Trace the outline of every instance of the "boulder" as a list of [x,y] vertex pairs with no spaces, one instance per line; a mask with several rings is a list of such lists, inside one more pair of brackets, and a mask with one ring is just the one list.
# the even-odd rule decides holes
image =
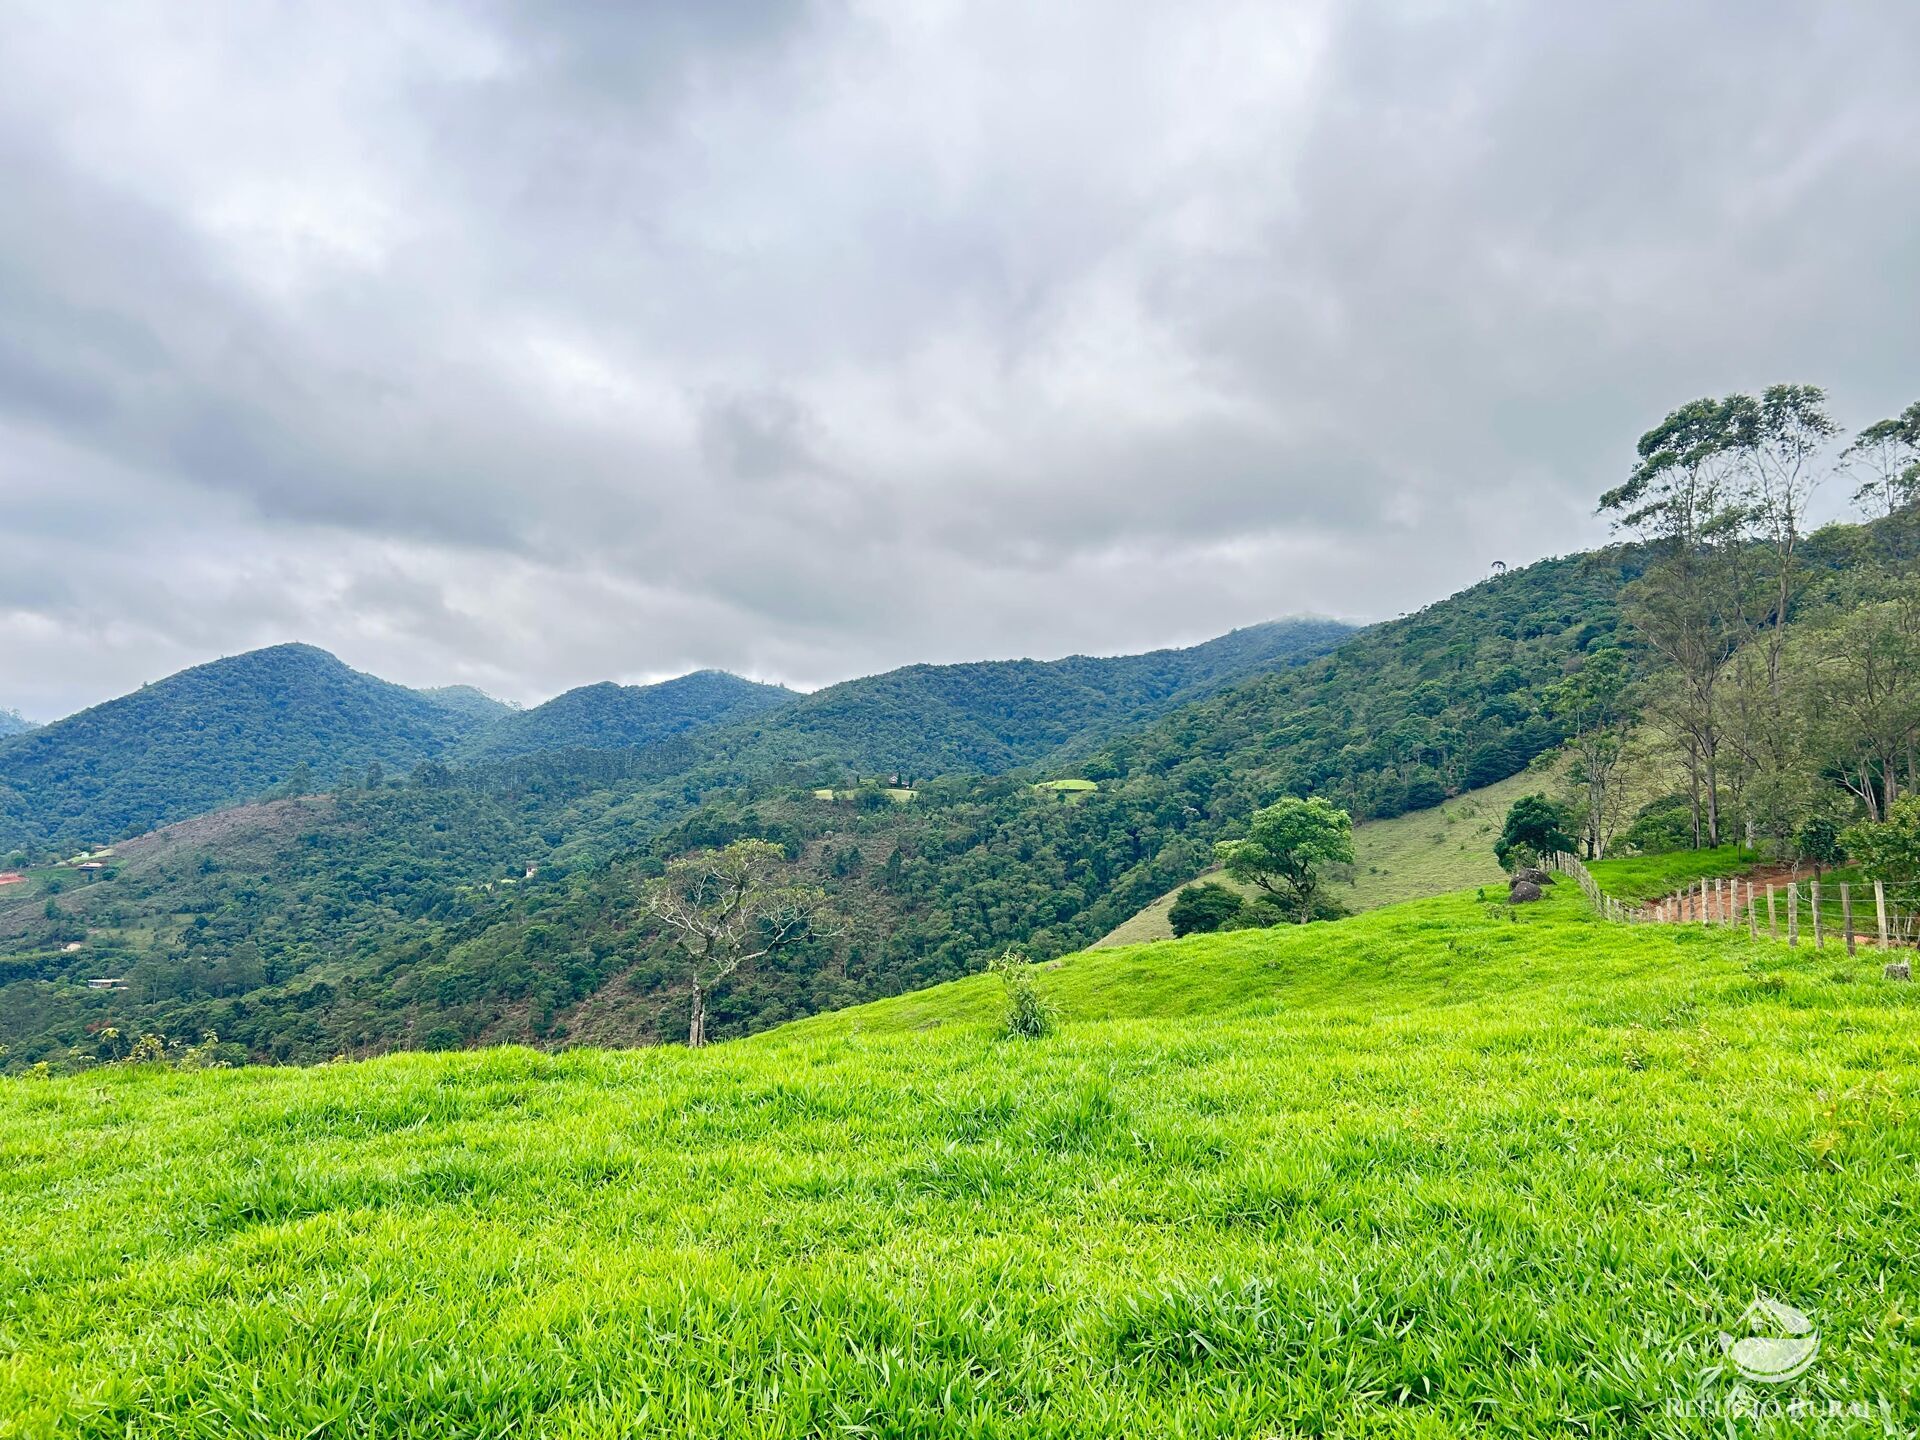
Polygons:
[[1553,876],[1543,869],[1536,867],[1520,867],[1515,870],[1510,878],[1510,883],[1525,882],[1541,887],[1549,886],[1555,883]]
[[1911,962],[1901,961],[1885,963],[1883,970],[1883,978],[1889,980],[1911,982]]
[[1543,892],[1540,886],[1530,881],[1516,879],[1510,888],[1509,901],[1514,904],[1537,901],[1543,899]]

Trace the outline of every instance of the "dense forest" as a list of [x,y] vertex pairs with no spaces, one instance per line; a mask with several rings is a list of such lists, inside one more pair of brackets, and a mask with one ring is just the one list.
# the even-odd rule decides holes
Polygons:
[[627,686],[603,682],[570,690],[532,709],[507,715],[470,738],[460,749],[461,760],[502,759],[548,751],[644,748],[690,731],[740,720],[791,704],[798,697],[782,687],[756,683],[724,672],[706,670],[649,686]]
[[827,687],[767,717],[764,723],[727,727],[701,737],[701,760],[687,770],[686,784],[696,789],[775,783],[835,785],[882,773],[908,779],[962,773],[1000,774],[1154,718],[1232,683],[1319,656],[1346,641],[1354,627],[1325,619],[1294,619],[1247,627],[1196,646],[1125,656],[916,665]]
[[282,786],[301,791],[373,765],[404,769],[446,752],[485,720],[466,702],[444,702],[352,670],[333,657],[310,646],[290,643],[198,666],[0,744],[0,851],[99,844]]
[[[106,843],[221,805],[320,788],[362,775],[369,765],[406,770],[426,761],[520,775],[555,771],[545,757],[564,755],[557,773],[631,771],[632,761],[599,762],[570,751],[647,752],[638,769],[651,779],[678,773],[680,794],[693,796],[718,786],[849,779],[883,770],[922,775],[967,771],[997,772],[1152,716],[1253,673],[1322,653],[1352,632],[1340,622],[1306,619],[1252,626],[1195,647],[1130,656],[912,667],[835,685],[805,697],[711,671],[648,687],[588,686],[518,713],[466,687],[419,693],[361,674],[312,646],[286,645],[202,665],[0,745],[0,856]],[[647,802],[626,819],[651,826],[659,808]]]

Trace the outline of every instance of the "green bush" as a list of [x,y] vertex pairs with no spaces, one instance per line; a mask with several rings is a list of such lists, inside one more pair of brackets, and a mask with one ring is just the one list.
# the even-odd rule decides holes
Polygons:
[[1057,1018],[1055,1007],[1039,994],[1032,977],[1032,968],[1018,951],[1010,949],[989,961],[989,971],[999,976],[1003,985],[1006,1003],[1004,1033],[1010,1038],[1034,1039],[1053,1033]]
[[1249,906],[1240,894],[1220,883],[1208,881],[1186,886],[1181,889],[1168,913],[1169,923],[1175,937],[1214,932],[1231,927],[1245,916]]

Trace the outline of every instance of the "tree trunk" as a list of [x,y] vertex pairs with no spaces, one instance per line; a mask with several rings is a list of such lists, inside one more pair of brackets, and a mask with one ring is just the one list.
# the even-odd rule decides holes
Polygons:
[[1717,761],[1715,756],[1710,753],[1706,756],[1705,771],[1705,780],[1707,811],[1707,836],[1709,847],[1717,847],[1720,843],[1719,808]]
[[1693,845],[1695,849],[1700,848],[1702,836],[1702,815],[1700,774],[1697,746],[1690,741],[1688,749],[1689,795]]
[[689,1048],[702,1048],[706,1042],[705,1037],[705,998],[703,989],[696,982],[692,992],[692,1006],[688,1042]]

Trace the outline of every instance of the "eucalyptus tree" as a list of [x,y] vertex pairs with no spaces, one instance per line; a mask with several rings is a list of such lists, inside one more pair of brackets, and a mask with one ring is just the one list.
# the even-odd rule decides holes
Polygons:
[[1805,662],[1795,664],[1804,676],[1800,706],[1814,764],[1858,800],[1869,821],[1882,821],[1902,794],[1920,792],[1920,585],[1911,587],[1889,602],[1861,607],[1805,637]]
[[1612,514],[1614,527],[1636,531],[1652,550],[1652,563],[1630,591],[1627,615],[1636,632],[1671,668],[1677,680],[1668,712],[1688,762],[1696,842],[1720,843],[1720,687],[1729,662],[1750,633],[1744,553],[1748,510],[1741,502],[1739,449],[1753,425],[1748,408],[1737,397],[1727,400],[1698,399],[1678,408],[1638,439],[1635,464],[1626,482],[1601,496],[1600,511]]
[[1859,481],[1852,497],[1857,507],[1869,518],[1890,517],[1903,508],[1920,501],[1920,401],[1913,402],[1898,416],[1880,420],[1860,431],[1842,453],[1841,462]]
[[1768,685],[1777,697],[1782,688],[1781,664],[1787,626],[1799,583],[1799,560],[1808,506],[1825,478],[1827,452],[1839,428],[1827,413],[1826,391],[1817,385],[1778,384],[1767,387],[1757,399],[1739,394],[1723,402],[1728,420],[1730,453],[1738,460],[1737,500],[1769,570],[1763,621],[1767,627],[1765,654]]
[[1600,858],[1609,842],[1612,819],[1619,807],[1613,804],[1615,781],[1637,713],[1629,697],[1627,667],[1619,649],[1607,648],[1593,651],[1573,674],[1546,692],[1548,710],[1568,728],[1567,744],[1574,757],[1573,778],[1583,791],[1584,809],[1582,824],[1588,859]]

